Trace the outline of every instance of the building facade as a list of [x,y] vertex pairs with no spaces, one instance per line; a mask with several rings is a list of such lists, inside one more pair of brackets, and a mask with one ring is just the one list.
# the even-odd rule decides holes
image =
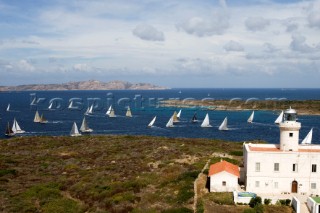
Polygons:
[[280,132],[280,144],[244,144],[244,170],[246,191],[258,193],[285,193],[283,194],[296,193],[310,195],[320,195],[320,145],[299,145],[299,131],[301,124],[296,121],[296,111],[292,109],[287,109],[284,114],[283,121],[279,124]]
[[210,192],[231,192],[237,190],[238,186],[238,179],[240,175],[239,172],[239,168],[238,166],[233,164],[226,161],[222,161],[211,165],[209,171],[208,177],[210,178],[210,184],[209,188]]

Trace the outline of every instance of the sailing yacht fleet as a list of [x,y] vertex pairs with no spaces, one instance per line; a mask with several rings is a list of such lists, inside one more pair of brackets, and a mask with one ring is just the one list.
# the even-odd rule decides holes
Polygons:
[[[87,134],[93,132],[93,129],[89,127],[86,117],[92,115],[94,112],[94,106],[92,103],[87,109],[85,113],[79,130],[75,121],[73,124],[70,132],[70,136],[80,136],[83,134]],[[9,137],[15,136],[17,134],[21,134],[26,133],[20,126],[15,117],[12,124],[12,127],[8,121],[5,132],[5,135]],[[182,119],[181,115],[183,110],[179,110],[177,114],[176,110],[169,119],[165,126],[168,128],[172,128],[176,126],[175,124],[179,123]],[[36,110],[33,122],[38,123],[45,124],[49,121],[45,118],[43,112],[40,117],[40,113]],[[200,127],[206,128],[213,127],[210,123],[209,113],[206,113],[205,117],[201,123]],[[312,140],[313,128],[311,129],[304,139],[302,140],[301,144],[306,145],[311,144]],[[228,127],[228,119],[226,116],[220,125],[219,124],[218,130],[223,131],[231,130]],[[107,116],[111,118],[116,117],[115,111],[112,105],[110,105],[106,113]],[[273,123],[278,124],[283,121],[283,110]],[[254,123],[255,111],[252,111],[247,121],[249,123]],[[133,117],[132,112],[128,105],[125,115],[128,119]],[[155,127],[155,123],[157,118],[155,115],[147,126],[150,128]],[[197,112],[195,112],[191,120],[191,123],[195,123],[199,122],[197,116]],[[72,109],[74,103],[71,101],[68,106],[68,109]],[[7,106],[6,111],[10,113],[10,102]],[[52,110],[52,102],[47,109]]]

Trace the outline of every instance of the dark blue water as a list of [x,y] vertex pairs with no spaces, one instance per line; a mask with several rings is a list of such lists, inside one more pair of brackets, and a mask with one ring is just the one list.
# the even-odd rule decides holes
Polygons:
[[[115,134],[148,135],[172,137],[201,138],[210,138],[237,141],[245,141],[257,139],[265,140],[271,143],[279,143],[279,130],[274,121],[278,115],[277,112],[267,111],[255,111],[254,123],[248,125],[246,121],[252,111],[216,111],[208,110],[204,107],[182,109],[181,122],[176,124],[175,128],[164,127],[174,111],[179,111],[179,107],[164,108],[159,105],[160,100],[175,99],[221,99],[230,100],[236,98],[244,100],[253,99],[264,100],[268,99],[309,100],[319,100],[320,89],[173,89],[171,90],[147,91],[57,91],[23,92],[0,92],[0,129],[3,133],[0,134],[0,138],[5,138],[4,134],[8,120],[12,124],[14,116],[26,133],[21,136],[40,135],[69,135],[74,120],[80,127],[86,108],[92,104],[95,106],[94,113],[87,118],[90,128],[94,129],[93,134]],[[313,138],[313,143],[320,143],[320,116],[299,116],[299,120],[302,124],[300,135],[301,140],[307,134],[310,128],[314,127]],[[201,122],[194,124],[189,122],[196,111],[198,119],[202,121],[206,113],[209,113],[212,128],[200,128]],[[33,123],[33,120],[36,109],[48,119],[48,124]],[[104,115],[111,103],[114,106],[117,118],[110,118]],[[227,115],[229,131],[219,131],[218,126]],[[126,106],[131,108],[134,118],[125,118]],[[154,116],[158,116],[154,128],[146,127]],[[70,99],[74,99],[74,109],[67,109]],[[7,103],[11,103],[10,111],[6,113]],[[48,110],[48,105],[53,102],[53,110]]]

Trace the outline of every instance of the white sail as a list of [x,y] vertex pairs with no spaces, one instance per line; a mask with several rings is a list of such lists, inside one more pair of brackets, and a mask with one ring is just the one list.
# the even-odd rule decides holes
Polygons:
[[42,120],[41,119],[39,115],[38,111],[36,111],[34,119],[34,122],[38,123]]
[[73,101],[70,101],[68,108],[68,109],[72,109],[73,107]]
[[173,122],[173,117],[171,117],[168,122],[167,121],[166,127],[174,127]]
[[116,115],[113,108],[111,107],[110,113],[108,114],[110,118],[112,118],[116,117]]
[[152,127],[154,124],[156,120],[156,116],[155,116],[148,125],[148,127]]
[[227,123],[227,116],[223,121],[219,127],[219,130],[228,130]]
[[90,114],[94,113],[93,112],[93,104],[92,104],[89,109],[87,113]]
[[208,113],[207,113],[204,120],[203,121],[201,125],[201,127],[212,127],[210,124],[209,117]]
[[54,102],[51,102],[48,108],[48,109],[52,109],[53,103]]
[[112,105],[110,105],[110,106],[106,113],[108,116],[110,114],[112,109]]
[[312,140],[313,128],[311,128],[311,129],[307,135],[303,140],[301,143],[302,144],[311,144]]
[[12,129],[12,130],[15,134],[24,133],[25,131],[21,129],[21,128],[15,118],[14,119]]
[[126,117],[132,117],[132,115],[129,105],[126,112]]
[[81,128],[80,126],[80,131],[83,132],[91,132],[94,131],[90,128],[89,127],[86,121],[86,119],[84,116],[82,123]]
[[254,118],[254,111],[253,111],[247,121],[248,123],[252,123]]
[[81,133],[79,131],[77,126],[75,122],[74,121],[70,134],[70,136],[81,136]]
[[40,118],[40,121],[39,122],[43,124],[46,123],[48,123],[47,119],[45,118],[43,114],[42,114]]
[[175,110],[172,116],[172,119],[174,123],[179,122],[179,120],[177,116],[177,112]]
[[274,123],[277,124],[281,123],[283,120],[283,116],[284,112],[282,111],[275,121]]
[[10,111],[10,104],[8,104],[6,111]]
[[180,119],[181,118],[181,114],[182,110],[180,110],[177,114],[177,118]]

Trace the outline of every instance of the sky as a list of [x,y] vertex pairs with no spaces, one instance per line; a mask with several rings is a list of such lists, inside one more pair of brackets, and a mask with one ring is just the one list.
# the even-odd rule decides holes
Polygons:
[[30,0],[26,1],[16,0],[0,0],[0,85],[10,85],[52,83],[63,83],[71,81],[98,80],[106,82],[114,80],[122,80],[136,83],[143,82],[174,88],[300,88],[320,88],[320,0],[165,0]]

